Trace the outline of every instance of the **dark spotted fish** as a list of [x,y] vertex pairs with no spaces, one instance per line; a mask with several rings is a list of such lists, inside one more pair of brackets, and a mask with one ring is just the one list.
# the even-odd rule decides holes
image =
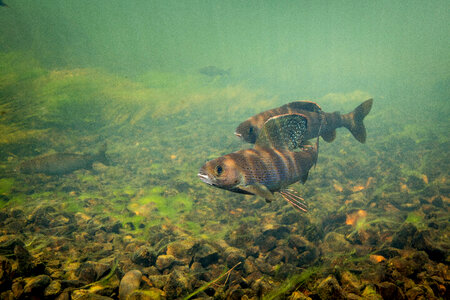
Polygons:
[[[306,129],[303,117],[298,115],[288,116],[274,118],[267,121],[263,128],[266,136],[258,139],[254,148],[237,151],[207,162],[201,168],[198,175],[203,182],[216,187],[238,193],[259,195],[270,202],[275,199],[274,192],[280,192],[284,199],[298,209],[306,211],[305,205],[300,201],[304,200],[286,189],[290,185],[299,181],[306,182],[309,171],[317,159],[317,146],[303,145],[299,151],[290,151],[289,148],[297,148],[296,145],[290,145],[290,134],[278,136],[278,132],[292,132],[296,138],[302,135]],[[272,148],[272,141],[276,141],[278,148]],[[284,128],[281,124],[284,124],[290,128]],[[298,128],[299,132],[295,132],[293,128]]]
[[230,75],[230,72],[231,68],[227,69],[227,70],[214,66],[208,66],[201,68],[197,71],[201,74],[211,77],[225,76]]
[[92,169],[92,164],[97,161],[109,166],[109,161],[105,154],[106,150],[106,145],[104,145],[97,154],[85,154],[63,153],[58,153],[39,156],[27,161],[22,162],[18,168],[19,173],[27,174],[42,173],[48,175],[62,175],[67,174],[79,169]]
[[358,106],[354,111],[347,114],[340,114],[339,112],[329,113],[324,113],[318,104],[308,101],[296,101],[258,114],[246,120],[237,127],[235,134],[247,142],[251,143],[255,143],[258,136],[265,122],[270,118],[279,115],[290,114],[295,113],[303,115],[307,121],[308,127],[303,140],[308,140],[315,137],[321,136],[326,142],[332,142],[336,136],[336,128],[346,127],[359,142],[364,143],[366,139],[366,130],[363,121],[365,117],[370,111],[373,103],[373,99],[369,99]]

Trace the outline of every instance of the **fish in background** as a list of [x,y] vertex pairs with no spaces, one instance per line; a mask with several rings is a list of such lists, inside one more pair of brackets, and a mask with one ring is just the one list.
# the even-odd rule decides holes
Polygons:
[[10,7],[5,3],[3,1],[3,0],[0,0],[0,6],[6,7]]
[[198,71],[200,74],[205,75],[211,77],[219,77],[226,76],[230,75],[230,72],[231,68],[227,69],[226,70],[215,66],[210,65],[212,66],[207,66],[199,69]]
[[[268,202],[275,200],[274,192],[279,192],[283,198],[298,210],[306,211],[306,206],[302,201],[304,200],[286,188],[290,185],[299,181],[305,183],[308,177],[309,171],[317,160],[317,142],[315,146],[303,144],[303,137],[306,130],[306,117],[300,114],[287,114],[270,118],[262,127],[263,134],[256,140],[254,148],[237,151],[212,160],[205,163],[199,170],[198,177],[204,182],[209,185],[237,193],[258,195],[262,197]],[[294,143],[293,139],[300,139]],[[300,151],[291,151],[298,148]]]
[[336,129],[342,127],[346,127],[359,142],[364,143],[366,139],[366,130],[363,121],[366,116],[370,111],[373,103],[373,99],[368,99],[357,107],[352,112],[345,114],[340,114],[339,112],[327,113],[323,112],[319,105],[313,102],[307,101],[297,101],[286,104],[280,107],[265,111],[251,117],[239,125],[236,129],[235,134],[246,142],[255,143],[263,126],[268,119],[274,116],[285,114],[299,113],[305,116],[308,124],[305,136],[305,140],[320,136],[327,142],[332,142],[336,136]]
[[92,169],[93,162],[100,162],[106,165],[110,164],[105,152],[106,152],[106,144],[104,144],[96,154],[86,154],[64,153],[58,153],[38,156],[30,160],[25,161],[20,164],[17,169],[21,174],[31,174],[40,173],[48,175],[61,175],[68,174],[80,169]]

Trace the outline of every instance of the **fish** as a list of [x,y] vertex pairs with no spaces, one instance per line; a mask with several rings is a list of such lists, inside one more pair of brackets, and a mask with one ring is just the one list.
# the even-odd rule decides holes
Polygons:
[[267,120],[272,117],[278,115],[296,113],[301,114],[307,118],[308,127],[304,139],[305,141],[320,136],[327,142],[332,142],[336,137],[336,129],[342,127],[347,128],[360,143],[365,143],[366,139],[366,130],[363,121],[372,108],[373,99],[368,99],[358,106],[352,112],[345,114],[340,114],[339,112],[325,113],[318,104],[310,101],[295,101],[284,105],[280,107],[268,110],[253,116],[238,125],[235,131],[235,135],[249,143],[255,143],[261,129]]
[[94,162],[100,162],[106,165],[111,165],[106,155],[106,144],[99,149],[98,153],[94,154],[57,153],[39,156],[23,162],[18,166],[17,171],[23,174],[33,174],[40,173],[48,175],[61,175],[68,174],[80,169],[84,169],[91,170]]
[[8,5],[1,0],[0,1],[0,6],[6,7],[10,7]]
[[210,77],[225,76],[230,75],[230,72],[231,68],[227,69],[227,70],[214,66],[210,65],[212,66],[207,66],[199,69],[198,71],[199,73]]
[[[283,198],[295,208],[302,211],[306,211],[306,205],[301,197],[295,195],[292,191],[287,189],[288,186],[299,181],[305,183],[311,168],[317,161],[317,153],[318,143],[314,146],[305,144],[300,147],[291,144],[291,135],[279,135],[285,128],[279,124],[290,124],[291,128],[296,128],[305,131],[304,122],[304,117],[296,114],[288,114],[273,117],[266,121],[263,127],[266,136],[257,139],[254,148],[240,150],[206,162],[200,169],[198,173],[199,179],[209,185],[236,193],[256,195],[262,197],[268,202],[275,200],[274,192],[279,192]],[[301,136],[301,132],[297,132],[295,136]],[[286,131],[294,131],[287,127]],[[298,151],[290,151],[293,147]],[[270,141],[275,140],[275,144]],[[273,148],[276,144],[278,148]]]

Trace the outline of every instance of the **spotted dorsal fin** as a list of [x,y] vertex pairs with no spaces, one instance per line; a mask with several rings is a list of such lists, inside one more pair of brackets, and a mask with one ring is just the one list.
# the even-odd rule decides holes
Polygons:
[[287,149],[291,151],[300,147],[304,141],[304,137],[307,129],[307,120],[304,115],[295,113],[293,114],[289,114],[279,115],[268,119],[264,124],[260,132],[256,141],[255,146],[279,149]]

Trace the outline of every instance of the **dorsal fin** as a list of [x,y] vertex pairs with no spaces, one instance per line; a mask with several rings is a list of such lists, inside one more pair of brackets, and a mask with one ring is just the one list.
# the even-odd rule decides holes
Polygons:
[[317,103],[309,101],[295,101],[284,105],[289,108],[290,108],[295,111],[302,110],[312,112],[321,112],[322,110],[320,106]]
[[268,119],[264,124],[260,132],[256,141],[255,146],[272,148],[293,150],[297,148],[303,143],[305,134],[307,129],[307,120],[305,116],[301,114],[293,113],[295,114],[289,114],[279,115]]

